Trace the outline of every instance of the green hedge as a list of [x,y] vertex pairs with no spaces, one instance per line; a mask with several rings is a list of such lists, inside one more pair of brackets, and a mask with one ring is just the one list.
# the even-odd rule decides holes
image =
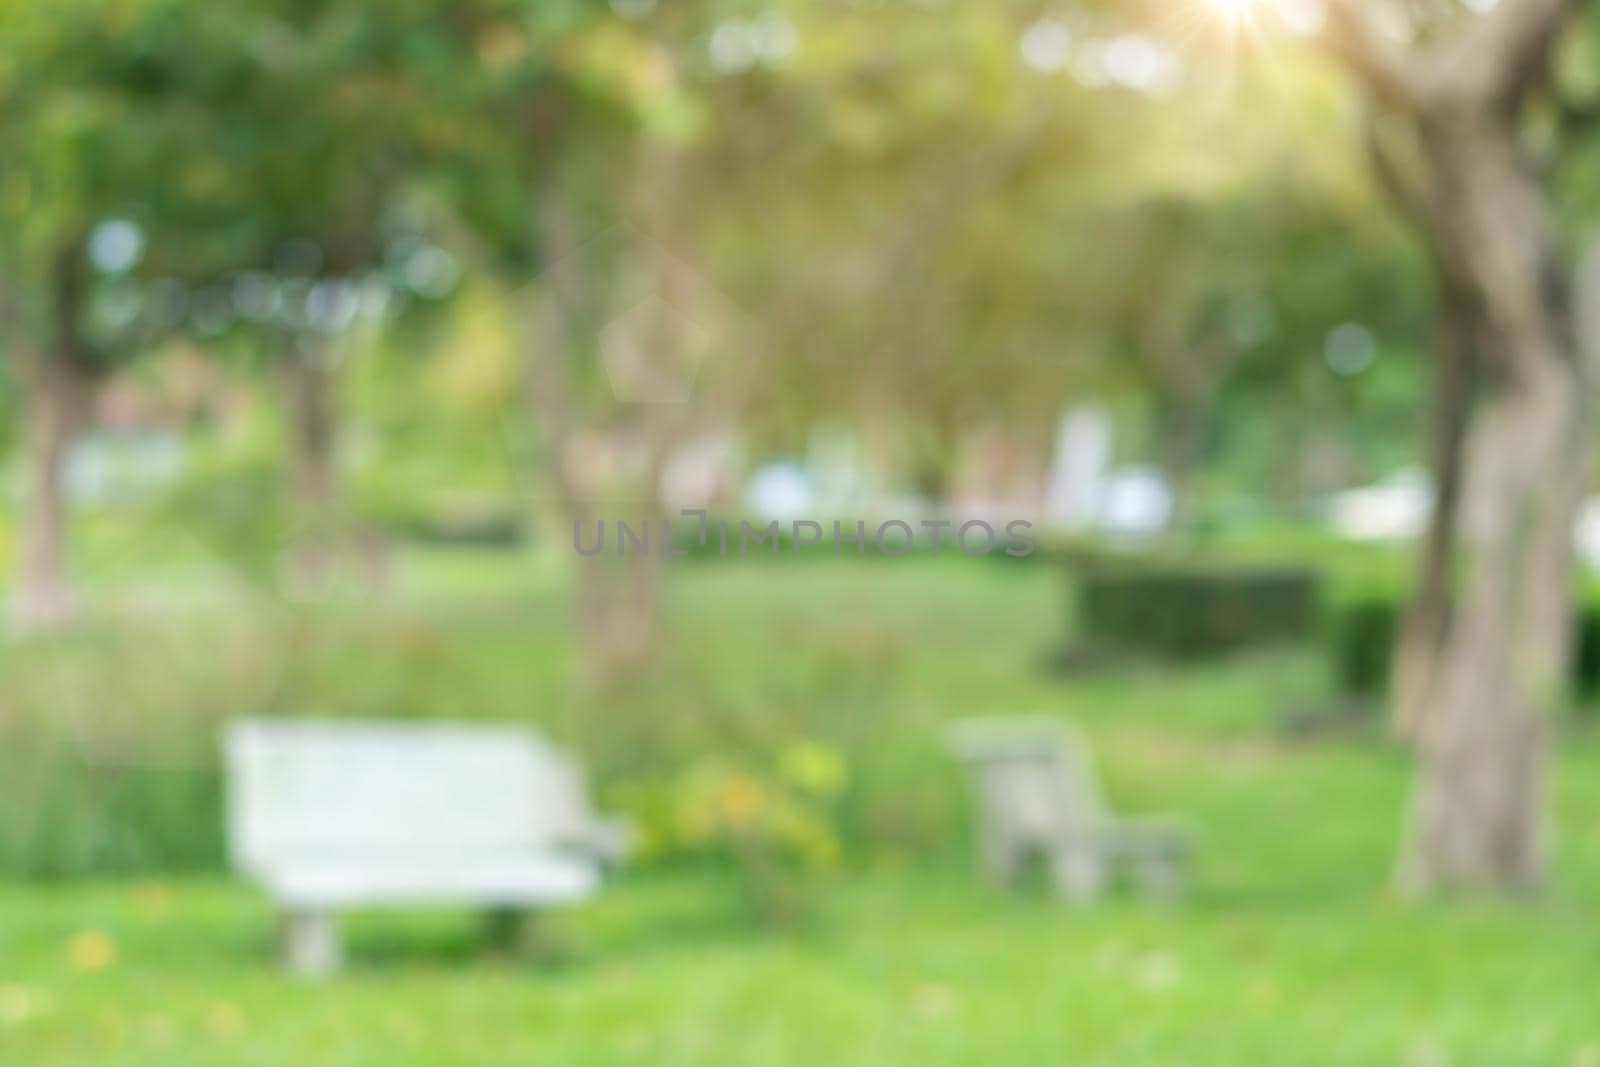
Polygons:
[[527,541],[527,533],[522,516],[513,512],[419,514],[403,518],[394,524],[400,535],[417,544],[456,547],[504,548],[519,546]]
[[[1334,614],[1331,637],[1335,675],[1341,692],[1364,696],[1381,694],[1387,686],[1394,643],[1403,602],[1393,598],[1370,598],[1344,606]],[[1584,695],[1600,692],[1600,606],[1585,606],[1579,610],[1572,680],[1575,692]]]
[[1294,568],[1192,567],[1172,565],[1157,567],[1101,567],[1078,573],[1078,606],[1081,635],[1092,644],[1147,653],[1170,659],[1195,659],[1224,654],[1248,647],[1305,640],[1313,635],[1320,586],[1315,571]]
[[1396,602],[1390,599],[1370,599],[1353,603],[1336,612],[1333,619],[1331,639],[1335,674],[1341,691],[1353,695],[1372,695],[1382,692],[1387,685],[1399,614]]

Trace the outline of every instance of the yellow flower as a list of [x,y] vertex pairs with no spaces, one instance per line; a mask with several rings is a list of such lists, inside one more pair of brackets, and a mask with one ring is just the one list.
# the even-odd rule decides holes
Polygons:
[[142,918],[157,919],[166,917],[171,912],[172,894],[167,885],[157,882],[145,882],[133,889],[133,902],[135,910]]
[[722,821],[732,828],[744,828],[750,826],[760,817],[766,801],[761,783],[746,775],[734,775],[723,783],[716,796],[716,807]]
[[149,1044],[161,1047],[169,1046],[174,1042],[176,1031],[172,1018],[158,1014],[143,1018],[140,1028],[145,1039]]
[[811,869],[822,870],[835,866],[839,860],[840,845],[832,829],[825,820],[812,813],[792,807],[774,825],[774,837],[783,844],[790,855]]
[[246,1021],[243,1012],[231,1002],[219,1001],[211,1005],[206,1016],[206,1027],[213,1034],[220,1037],[228,1037],[236,1035],[244,1030]]
[[779,756],[779,771],[786,779],[798,788],[818,796],[834,796],[842,790],[848,778],[844,759],[834,750],[812,742],[798,742],[787,747]]
[[960,1003],[956,993],[948,987],[932,983],[927,983],[914,988],[911,997],[911,1010],[918,1018],[925,1021],[935,1021],[946,1018],[958,1011]]
[[0,985],[0,1026],[14,1026],[22,1024],[35,1014],[36,1007],[35,996],[25,987],[14,984]]
[[73,969],[81,973],[94,973],[105,970],[116,961],[116,944],[109,935],[99,930],[85,930],[74,935],[68,943],[67,951],[69,961]]

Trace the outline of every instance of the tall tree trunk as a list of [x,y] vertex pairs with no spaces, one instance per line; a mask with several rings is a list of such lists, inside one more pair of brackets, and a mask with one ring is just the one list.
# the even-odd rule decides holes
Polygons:
[[[544,307],[535,327],[530,383],[539,409],[552,481],[567,517],[593,527],[595,519],[631,518],[650,523],[649,546],[620,556],[614,551],[579,562],[576,606],[588,681],[601,688],[639,679],[656,658],[662,634],[661,610],[666,544],[661,486],[668,461],[700,425],[701,402],[695,317],[716,305],[685,262],[682,206],[691,180],[682,153],[671,146],[640,148],[636,210],[650,235],[620,250],[620,263],[588,262],[578,239],[578,213],[569,188],[559,183],[549,186],[534,211],[542,226],[538,238],[550,266],[540,284]],[[605,367],[609,395],[600,407],[596,430],[614,454],[626,458],[617,469],[588,482],[570,459],[577,436],[571,413],[584,406],[574,395],[574,358],[586,349],[627,357]],[[629,283],[641,279],[654,298],[649,313],[642,315]],[[604,501],[621,508],[623,514],[603,514]],[[607,336],[628,351],[606,351]]]
[[1432,346],[1433,407],[1429,422],[1429,456],[1434,492],[1428,523],[1419,547],[1417,587],[1400,622],[1390,671],[1391,721],[1398,736],[1410,741],[1419,741],[1453,606],[1454,553],[1459,523],[1466,433],[1472,412],[1475,359],[1473,347],[1478,331],[1470,297],[1451,287],[1440,294]]
[[1162,531],[1163,540],[1175,544],[1182,538],[1192,517],[1194,477],[1205,443],[1210,402],[1209,389],[1184,383],[1166,390],[1158,415],[1158,460],[1170,497],[1170,506]]
[[325,592],[334,578],[344,526],[341,508],[337,462],[337,404],[331,350],[325,341],[297,338],[281,364],[282,384],[289,425],[289,450],[292,526],[289,562],[291,582],[300,590],[313,593]]
[[1483,503],[1488,525],[1465,552],[1463,594],[1441,651],[1438,679],[1425,704],[1422,738],[1423,767],[1416,794],[1412,837],[1400,872],[1406,889],[1538,889],[1545,874],[1544,773],[1548,725],[1564,698],[1570,622],[1571,530],[1578,492],[1585,479],[1590,434],[1582,401],[1558,374],[1489,398],[1471,436],[1472,467],[1467,490]]
[[[603,294],[611,279],[598,273],[609,265],[585,263],[574,206],[555,188],[537,199],[538,238],[550,266],[543,277],[525,292],[528,346],[527,387],[540,434],[545,483],[553,487],[558,518],[566,527],[556,541],[574,554],[572,605],[583,681],[592,689],[604,690],[640,677],[654,657],[658,639],[662,547],[652,542],[648,551],[619,557],[614,540],[598,555],[580,555],[573,550],[573,531],[581,529],[587,543],[601,522],[615,535],[617,519],[649,521],[653,537],[659,525],[658,485],[669,445],[656,430],[660,415],[648,404],[636,427],[650,447],[646,471],[632,484],[591,484],[589,473],[575,457],[581,435],[572,415],[581,408],[572,371],[580,353],[595,342],[605,323],[588,321],[590,309],[607,306]],[[625,514],[605,514],[601,502],[628,502]],[[664,334],[653,339],[652,351],[672,341]],[[612,444],[621,442],[615,425],[606,436]],[[671,316],[662,316],[658,329],[670,328]],[[615,403],[606,406],[615,415]]]
[[1157,396],[1155,438],[1156,458],[1170,495],[1170,507],[1161,531],[1162,539],[1172,546],[1183,537],[1192,518],[1194,476],[1205,447],[1214,400],[1241,353],[1237,345],[1222,331],[1200,332],[1203,307],[1194,293],[1151,310],[1137,327],[1138,352]]
[[[583,646],[585,679],[591,688],[602,689],[640,677],[654,661],[658,649],[662,560],[659,547],[652,543],[647,551],[618,559],[611,544],[601,556],[581,558],[574,595],[579,633]],[[657,519],[650,518],[650,537],[657,536]]]
[[1461,546],[1461,590],[1440,649],[1437,677],[1422,703],[1421,770],[1415,792],[1410,835],[1398,871],[1406,890],[1536,890],[1546,871],[1545,772],[1549,723],[1564,698],[1571,629],[1572,526],[1590,471],[1593,374],[1574,337],[1568,284],[1542,189],[1509,117],[1444,107],[1424,116],[1420,128],[1431,181],[1432,237],[1448,285],[1459,286],[1479,314],[1474,349],[1483,355],[1481,398],[1466,431],[1465,501],[1474,522]]
[[7,295],[4,311],[5,325],[14,346],[24,349],[18,362],[25,395],[24,440],[26,483],[19,566],[12,608],[13,622],[22,631],[59,628],[74,620],[79,609],[68,569],[68,502],[65,482],[67,457],[84,415],[96,362],[80,326],[87,279],[83,243],[75,239],[62,242],[51,259],[48,277],[48,340],[37,348],[24,343],[16,309]]
[[1324,39],[1331,50],[1363,84],[1372,102],[1415,136],[1414,178],[1378,136],[1371,139],[1375,169],[1422,231],[1446,291],[1472,311],[1475,402],[1465,420],[1461,492],[1468,523],[1458,534],[1459,575],[1446,576],[1453,598],[1435,668],[1417,705],[1421,765],[1397,872],[1403,888],[1417,893],[1444,890],[1528,891],[1541,886],[1546,874],[1545,770],[1550,722],[1565,696],[1572,616],[1573,523],[1590,474],[1595,347],[1579,337],[1549,198],[1524,125],[1530,100],[1560,95],[1554,57],[1561,34],[1588,5],[1579,0],[1504,0],[1472,15],[1413,6],[1409,42],[1385,30],[1363,0],[1327,0]]
[[78,607],[69,572],[67,556],[68,502],[65,481],[67,455],[79,427],[88,390],[85,375],[75,361],[48,355],[30,361],[20,377],[24,388],[23,453],[25,477],[19,562],[11,610],[14,625],[23,632],[58,629],[75,619]]

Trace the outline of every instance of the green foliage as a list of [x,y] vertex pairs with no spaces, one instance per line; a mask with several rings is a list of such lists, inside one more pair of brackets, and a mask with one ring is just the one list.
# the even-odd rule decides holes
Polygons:
[[[1415,383],[1409,362],[1426,308],[1425,274],[1358,176],[1364,160],[1346,144],[1350,113],[1311,64],[1269,65],[1244,52],[1217,69],[1220,23],[1178,35],[1139,5],[1092,5],[1070,18],[1076,55],[1144,41],[1183,59],[1184,92],[1148,92],[1095,80],[1073,64],[1042,71],[1019,58],[1019,40],[1041,15],[1035,5],[959,0],[938,19],[894,4],[821,12],[800,4],[628,4],[337,0],[311,11],[290,0],[221,13],[181,0],[70,0],[0,10],[0,261],[0,281],[22,295],[30,329],[44,335],[50,259],[112,217],[136,222],[149,247],[136,270],[94,280],[94,303],[137,306],[143,333],[108,332],[98,351],[126,357],[188,325],[206,356],[229,360],[246,348],[264,365],[299,347],[346,348],[340,314],[354,291],[389,298],[388,321],[408,353],[432,347],[428,331],[392,310],[407,301],[408,248],[449,253],[470,279],[525,285],[547,278],[549,193],[567,193],[580,237],[634,225],[708,280],[749,321],[716,341],[707,381],[762,363],[738,429],[758,455],[800,448],[820,418],[868,419],[883,429],[885,469],[922,489],[946,487],[963,433],[995,424],[1042,450],[1067,392],[1109,396],[1159,419],[1163,394],[1214,396],[1224,414],[1203,450],[1232,483],[1300,485],[1299,462],[1334,450],[1332,432],[1275,449],[1251,431],[1298,438],[1311,420],[1364,431],[1347,437],[1362,470],[1386,470],[1408,455]],[[424,415],[370,427],[392,445],[455,459],[460,427],[521,386],[519,354],[474,368],[491,346],[477,329],[443,360],[461,375],[385,361],[380,373]],[[1381,335],[1382,366],[1346,381],[1313,358],[1330,328],[1357,318]],[[574,401],[595,424],[618,416],[591,350],[574,358]],[[1268,92],[1309,109],[1312,122],[1290,121],[1293,105],[1239,116],[1218,94]],[[716,43],[762,32],[783,46],[729,66],[712,59]],[[1194,381],[1195,352],[1221,338],[1232,354]],[[524,294],[495,291],[490,317]],[[892,55],[859,46],[865,39],[896,41]]]
[[645,857],[709,860],[731,867],[754,919],[768,926],[789,926],[813,912],[818,876],[837,867],[842,849],[837,822],[837,803],[848,782],[844,761],[837,752],[813,742],[791,742],[770,761],[740,765],[724,755],[705,756],[659,786],[642,783],[618,788],[618,798],[644,830],[642,844]]
[[[941,745],[947,718],[1053,708],[1090,724],[1155,725],[1174,701],[1186,707],[1185,728],[1235,736],[1267,729],[1280,702],[1316,683],[1310,660],[1201,673],[1125,671],[1060,682],[1034,669],[1058,623],[1062,590],[1041,568],[951,557],[821,562],[792,567],[755,560],[668,568],[668,631],[657,668],[638,684],[594,700],[576,674],[565,573],[528,551],[405,548],[389,597],[291,605],[238,576],[233,564],[174,550],[172,533],[161,527],[112,535],[89,526],[87,572],[103,621],[80,632],[0,648],[0,874],[78,878],[224,866],[213,806],[221,724],[235,714],[533,722],[584,754],[602,798],[617,796],[638,811],[658,796],[664,864],[711,864],[731,874],[746,912],[760,916],[759,862],[796,881],[796,903],[810,903],[816,842],[833,836],[845,869],[880,863],[947,863],[964,856],[968,802],[958,768]],[[755,782],[779,819],[756,836],[760,850],[737,856],[726,826],[691,845],[676,814],[681,797],[709,795],[741,776]],[[1122,780],[1114,757],[1106,764],[1113,798],[1160,807],[1161,791]],[[812,770],[836,760],[850,771],[848,790],[808,792]],[[157,586],[138,576],[152,568],[164,576]]]
[[[670,569],[668,635],[658,668],[637,686],[593,700],[577,677],[565,573],[530,552],[405,549],[390,597],[292,605],[192,551],[173,556],[173,535],[161,528],[111,537],[89,526],[91,557],[85,562],[104,621],[78,634],[0,646],[0,812],[0,869],[0,873],[77,876],[223,864],[218,840],[209,833],[183,837],[194,811],[144,791],[160,788],[199,799],[214,787],[221,722],[235,714],[532,721],[584,754],[603,796],[642,785],[671,794],[707,763],[785,793],[784,752],[814,744],[836,755],[850,771],[850,790],[818,806],[846,861],[936,856],[959,849],[964,806],[957,770],[941,747],[939,725],[945,715],[1049,704],[1058,699],[1045,676],[1031,674],[1060,591],[1027,569],[962,560],[837,561],[792,567],[753,561]],[[54,794],[83,810],[83,816],[34,820],[35,788],[48,766]],[[118,804],[105,805],[99,783],[127,771]],[[155,587],[126,568],[130,558],[164,575]],[[95,841],[144,842],[114,855]],[[1093,711],[1101,696],[1085,692],[1081,709]],[[169,857],[164,841],[184,846]]]
[[89,763],[78,747],[63,740],[53,747],[34,745],[7,752],[3,763],[12,797],[26,797],[26,803],[9,802],[0,821],[0,868],[13,878],[46,881],[79,879],[89,872],[104,876],[131,876],[158,870],[175,874],[216,871],[225,846],[222,815],[223,787],[221,772],[213,766],[123,766]]
[[1113,648],[1181,660],[1217,656],[1250,647],[1300,641],[1309,636],[1316,619],[1318,584],[1315,572],[1309,570],[1125,564],[1090,570],[1078,579],[1079,619],[1084,639]]
[[1335,677],[1342,691],[1353,695],[1368,696],[1382,693],[1388,686],[1393,647],[1397,632],[1399,606],[1394,599],[1367,599],[1344,606],[1335,612],[1332,627],[1332,641]]

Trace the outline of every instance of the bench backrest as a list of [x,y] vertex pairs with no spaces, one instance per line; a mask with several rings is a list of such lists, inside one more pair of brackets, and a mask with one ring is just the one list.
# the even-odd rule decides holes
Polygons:
[[1105,821],[1109,814],[1086,741],[1069,723],[1044,717],[973,720],[957,725],[952,734],[953,747],[972,770],[986,819],[1008,826],[1012,831],[1026,835],[1045,835],[1087,828]]
[[236,866],[254,872],[294,858],[410,854],[469,854],[548,847],[562,841],[588,814],[578,765],[530,731],[512,727],[245,719],[230,725],[225,740],[230,848]]

